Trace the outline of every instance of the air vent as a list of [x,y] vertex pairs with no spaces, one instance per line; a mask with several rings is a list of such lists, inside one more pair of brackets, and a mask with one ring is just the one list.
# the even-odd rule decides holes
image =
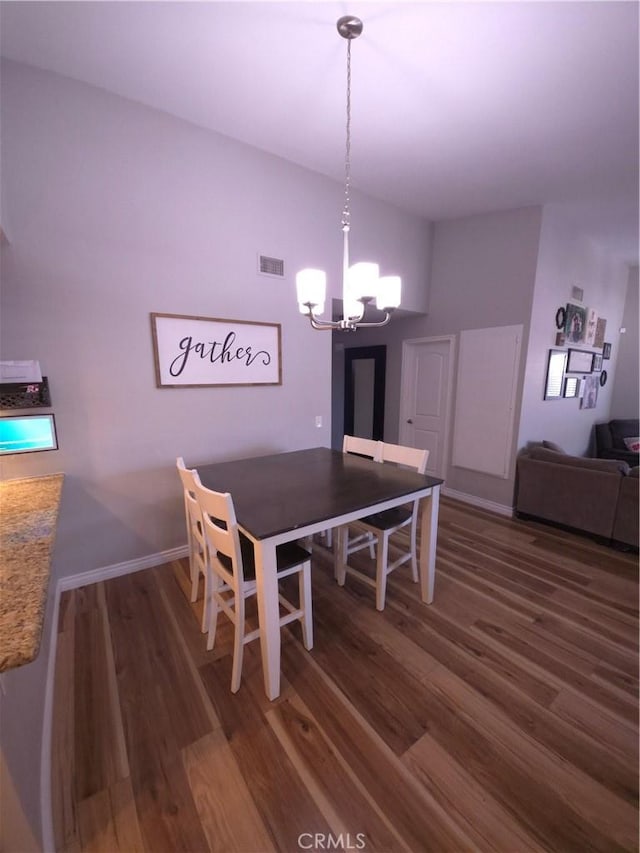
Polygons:
[[284,277],[284,260],[277,258],[261,255],[259,255],[259,272],[266,275],[280,277]]
[[583,289],[577,286],[572,286],[571,293],[571,298],[577,301],[582,302],[584,297],[584,293]]

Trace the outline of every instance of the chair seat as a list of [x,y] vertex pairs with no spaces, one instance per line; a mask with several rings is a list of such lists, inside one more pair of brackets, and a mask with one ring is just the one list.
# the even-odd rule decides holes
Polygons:
[[[295,542],[290,542],[277,546],[276,551],[277,569],[278,573],[302,564],[311,558],[311,554]],[[255,580],[255,556],[253,542],[241,532],[239,537],[243,564],[245,582]],[[218,551],[218,559],[227,571],[232,572],[232,563],[230,557]]]
[[380,530],[386,530],[400,526],[412,519],[412,509],[401,506],[382,511],[363,518],[361,521],[370,526]]

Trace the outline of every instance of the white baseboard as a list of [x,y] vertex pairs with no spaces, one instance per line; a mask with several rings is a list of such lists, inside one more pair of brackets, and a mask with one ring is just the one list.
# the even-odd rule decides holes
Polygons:
[[184,545],[136,559],[91,570],[81,573],[60,578],[58,584],[60,592],[107,580],[153,567],[188,556],[188,546]]
[[442,494],[447,497],[476,506],[480,508],[497,514],[509,517],[513,517],[513,507],[504,505],[461,492],[446,487],[442,487]]
[[40,795],[43,853],[53,853],[55,846],[53,827],[51,773],[54,684],[60,602],[61,592],[150,568],[188,556],[188,546],[184,545],[176,548],[143,557],[69,576],[58,579],[54,593],[54,601],[46,676],[40,774]]

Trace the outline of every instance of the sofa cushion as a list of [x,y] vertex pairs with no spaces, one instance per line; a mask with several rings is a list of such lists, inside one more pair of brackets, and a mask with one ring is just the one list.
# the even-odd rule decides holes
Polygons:
[[629,471],[629,465],[625,462],[620,460],[598,459],[573,456],[542,448],[537,447],[531,451],[530,458],[539,461],[581,468],[608,473],[614,473],[627,474]]
[[631,468],[629,472],[629,476],[638,479],[640,476],[640,467],[636,466],[632,468]]
[[635,452],[640,452],[640,437],[628,437],[624,439],[624,444],[627,450]]
[[625,438],[640,436],[640,424],[638,419],[614,419],[609,422],[613,447],[620,449],[627,449],[624,442]]

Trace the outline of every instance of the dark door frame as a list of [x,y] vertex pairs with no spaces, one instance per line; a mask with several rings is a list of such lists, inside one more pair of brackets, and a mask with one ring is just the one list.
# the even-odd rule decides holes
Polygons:
[[344,387],[345,391],[344,402],[344,434],[353,435],[354,423],[354,402],[353,361],[357,359],[374,359],[374,365],[373,436],[373,440],[383,440],[384,434],[384,419],[386,368],[386,345],[377,345],[373,346],[346,348],[344,365],[345,375]]

